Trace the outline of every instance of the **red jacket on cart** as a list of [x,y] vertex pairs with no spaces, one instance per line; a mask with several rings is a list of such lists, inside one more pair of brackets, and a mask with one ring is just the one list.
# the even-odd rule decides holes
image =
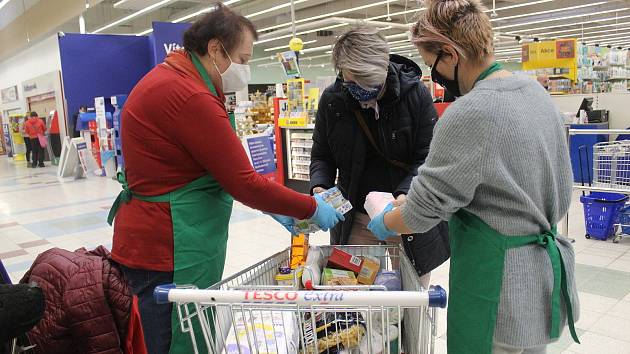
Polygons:
[[[131,292],[121,272],[111,260],[109,251],[101,246],[91,252],[82,248],[73,252],[57,248],[51,249],[39,255],[30,269],[21,280],[22,283],[35,282],[42,287],[46,300],[44,316],[40,323],[27,334],[32,344],[36,345],[35,353],[54,354],[58,353],[107,354],[127,353],[128,332],[133,301]],[[133,329],[142,333],[142,329],[136,324]]]

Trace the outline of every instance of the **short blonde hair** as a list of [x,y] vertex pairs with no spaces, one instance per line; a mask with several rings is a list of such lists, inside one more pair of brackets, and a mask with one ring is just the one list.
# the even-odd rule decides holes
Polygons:
[[451,45],[457,52],[459,56],[476,63],[480,63],[493,54],[493,32],[489,17],[485,13],[485,8],[480,0],[425,0],[426,10],[420,15],[417,23],[413,26],[411,31],[413,43],[432,53],[439,53],[444,45]]
[[357,84],[365,89],[375,88],[385,82],[389,65],[389,46],[386,40],[379,34],[378,29],[366,26],[360,26],[349,30],[338,37],[332,49],[332,61],[333,65],[337,71],[346,72],[351,74]]

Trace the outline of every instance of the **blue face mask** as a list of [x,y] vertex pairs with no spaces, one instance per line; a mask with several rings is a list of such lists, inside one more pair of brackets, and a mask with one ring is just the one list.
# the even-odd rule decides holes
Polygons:
[[348,90],[351,95],[359,102],[365,102],[373,100],[377,98],[382,88],[382,85],[379,86],[370,90],[367,90],[361,87],[357,84],[353,82],[347,82],[343,84]]

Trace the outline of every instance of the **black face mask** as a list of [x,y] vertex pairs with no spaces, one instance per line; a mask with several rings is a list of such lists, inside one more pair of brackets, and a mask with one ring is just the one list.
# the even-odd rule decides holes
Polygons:
[[441,51],[437,56],[437,57],[431,69],[431,73],[432,81],[441,85],[450,93],[455,97],[462,97],[458,81],[458,63],[455,67],[454,80],[450,80],[445,77],[437,71],[437,66],[440,59],[442,55]]

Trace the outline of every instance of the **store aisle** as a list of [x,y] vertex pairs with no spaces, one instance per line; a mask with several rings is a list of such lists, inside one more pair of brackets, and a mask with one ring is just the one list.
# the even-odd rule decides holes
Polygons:
[[[115,181],[104,178],[92,178],[74,181],[58,181],[54,167],[27,169],[25,163],[15,164],[5,157],[0,157],[0,257],[7,267],[14,282],[18,282],[38,254],[52,247],[58,247],[73,250],[81,247],[92,248],[101,244],[111,249],[112,231],[105,221],[109,207],[120,189]],[[570,233],[575,239],[578,285],[581,301],[581,318],[577,325],[583,345],[571,344],[567,334],[550,348],[550,353],[589,353],[604,352],[608,354],[630,353],[630,237],[622,240],[620,244],[587,240],[583,237],[584,229],[581,206],[575,197],[569,218],[571,222]],[[285,230],[263,214],[236,203],[231,221],[225,277],[285,248],[290,244]],[[442,311],[439,321],[437,348],[437,353],[445,353],[446,312]],[[432,283],[441,285],[448,289],[448,263],[433,272]],[[319,233],[313,236],[313,243],[322,244],[328,243],[328,234]]]

